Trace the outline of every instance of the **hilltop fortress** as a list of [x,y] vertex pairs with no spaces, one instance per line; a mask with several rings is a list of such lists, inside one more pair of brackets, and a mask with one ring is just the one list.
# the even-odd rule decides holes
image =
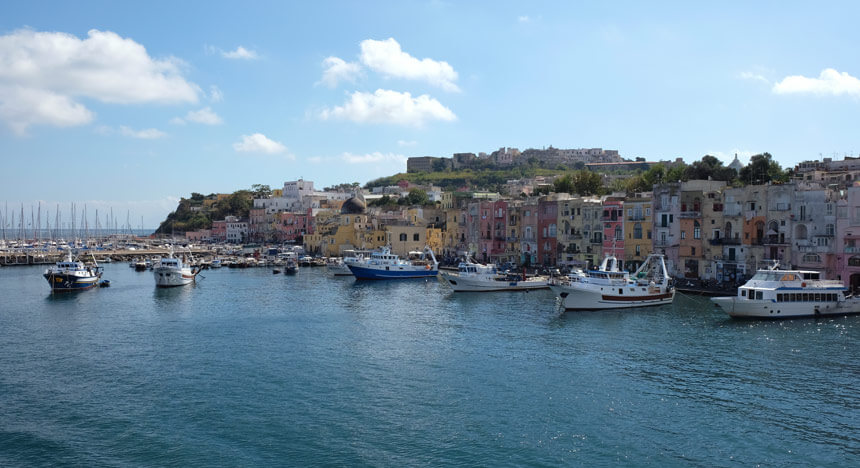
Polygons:
[[617,150],[605,150],[600,148],[561,149],[550,146],[544,149],[535,149],[531,148],[521,152],[516,148],[503,147],[489,154],[482,152],[477,154],[473,153],[454,153],[451,158],[427,156],[407,158],[407,172],[429,172],[450,169],[456,170],[469,168],[504,167],[524,165],[532,163],[538,163],[547,166],[583,167],[589,164],[624,163],[628,162],[621,158]]

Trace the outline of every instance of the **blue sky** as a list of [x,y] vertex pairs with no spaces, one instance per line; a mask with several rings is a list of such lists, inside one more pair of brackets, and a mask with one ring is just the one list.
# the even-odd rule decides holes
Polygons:
[[9,2],[0,16],[0,152],[3,168],[0,201],[19,208],[37,203],[66,210],[71,202],[103,211],[111,207],[152,228],[190,192],[231,192],[260,182],[275,187],[303,176],[320,187],[343,182],[361,182],[405,170],[406,157],[496,150],[500,147],[601,147],[652,160],[682,157],[689,162],[711,153],[728,160],[737,152],[744,163],[751,154],[768,151],[784,166],[823,156],[859,155],[857,133],[860,104],[860,40],[855,32],[860,6],[857,2],[716,2],[452,2],[430,1],[378,2]]

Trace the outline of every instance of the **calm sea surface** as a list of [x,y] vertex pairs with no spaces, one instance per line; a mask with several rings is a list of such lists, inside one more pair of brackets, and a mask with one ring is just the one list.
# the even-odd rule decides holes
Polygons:
[[860,462],[860,317],[763,322],[731,321],[706,300],[677,295],[673,306],[629,311],[561,312],[552,293],[453,293],[438,281],[357,282],[351,278],[329,278],[323,269],[304,268],[297,276],[273,275],[270,269],[204,271],[196,286],[156,290],[151,272],[139,273],[122,263],[105,266],[112,288],[51,295],[38,267],[0,267],[0,466],[43,465],[110,466],[168,465],[199,466],[343,465],[348,466],[556,466],[560,465],[703,466],[858,466]]

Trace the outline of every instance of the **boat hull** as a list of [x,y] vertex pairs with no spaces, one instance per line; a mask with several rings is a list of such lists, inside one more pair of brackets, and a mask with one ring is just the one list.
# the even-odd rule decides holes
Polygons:
[[733,318],[740,318],[771,319],[845,315],[856,314],[860,313],[860,300],[852,299],[840,302],[778,302],[766,300],[746,300],[740,299],[736,296],[730,297],[719,297],[711,298],[712,302]]
[[604,290],[588,289],[574,286],[556,285],[549,286],[557,296],[561,298],[562,306],[568,310],[590,310],[636,308],[658,306],[671,304],[674,298],[674,290],[650,292],[646,291],[632,291],[633,288],[625,288],[627,294],[617,294],[618,288],[608,288]]
[[102,274],[82,276],[64,273],[45,273],[44,276],[53,291],[63,292],[64,291],[76,291],[89,289],[96,286]]
[[351,264],[348,266],[353,275],[356,279],[367,280],[399,279],[418,278],[429,278],[437,276],[438,272],[437,268],[432,268],[428,269],[424,267],[388,265],[372,266],[366,266]]
[[350,270],[348,266],[343,264],[336,265],[328,265],[327,268],[328,273],[334,276],[351,276],[354,274]]
[[513,281],[484,278],[472,278],[460,276],[456,274],[441,272],[440,275],[447,284],[456,292],[481,292],[504,291],[519,291],[546,289],[550,287],[545,280],[511,280]]
[[170,268],[157,268],[153,270],[156,284],[157,287],[162,287],[162,288],[183,286],[193,283],[196,275],[191,272],[190,269],[181,269],[181,270]]

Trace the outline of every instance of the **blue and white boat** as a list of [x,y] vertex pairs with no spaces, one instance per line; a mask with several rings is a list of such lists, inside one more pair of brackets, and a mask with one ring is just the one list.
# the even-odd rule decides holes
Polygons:
[[373,251],[369,257],[346,264],[356,279],[390,279],[435,277],[438,273],[438,263],[433,252],[429,247],[425,247],[424,252],[410,252],[409,259],[401,259],[397,254],[392,254],[389,247],[385,247],[377,251]]
[[96,266],[85,266],[84,263],[78,260],[73,260],[71,250],[69,250],[67,260],[58,262],[53,266],[47,269],[43,275],[51,287],[52,291],[72,291],[89,289],[95,287],[102,275],[101,267]]

